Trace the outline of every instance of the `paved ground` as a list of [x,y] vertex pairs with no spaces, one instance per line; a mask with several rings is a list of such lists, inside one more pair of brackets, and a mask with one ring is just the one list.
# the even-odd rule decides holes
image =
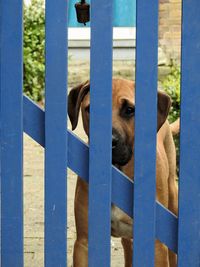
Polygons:
[[[44,267],[44,262],[43,254],[44,250],[44,170],[43,166],[44,160],[44,150],[27,136],[24,134],[24,212],[25,216],[24,221],[24,230],[25,238],[24,242],[25,260],[25,267]],[[69,170],[68,171],[68,245],[67,253],[68,257],[68,266],[72,267],[72,257],[73,245],[75,237],[75,233],[73,209],[73,203],[76,175]],[[84,81],[89,78],[89,67],[88,63],[70,61],[69,66],[69,87],[70,87]],[[128,78],[132,79],[134,76],[134,71],[133,62],[115,62],[113,69],[114,75],[118,77]],[[123,256],[120,241],[117,239],[113,239],[112,248],[112,267],[123,267]],[[86,139],[82,129],[81,122],[76,132],[79,137]],[[165,68],[163,72],[166,72]]]
[[[43,154],[44,150],[27,136],[25,134],[24,139],[24,143],[25,147],[24,152],[24,221],[25,246],[24,248],[25,254],[25,267],[40,267],[44,266],[43,262],[44,242],[44,201],[43,203],[44,195],[44,175],[43,164],[44,158]],[[68,240],[68,249],[67,253],[68,257],[68,266],[71,267],[72,265],[72,257],[73,245],[75,238],[75,231],[73,209],[73,202],[75,185],[76,179],[76,175],[72,171],[68,170]],[[112,252],[114,256],[112,262],[112,267],[119,267],[123,266],[121,261],[123,260],[120,242],[116,238],[114,241],[115,246],[112,246]]]

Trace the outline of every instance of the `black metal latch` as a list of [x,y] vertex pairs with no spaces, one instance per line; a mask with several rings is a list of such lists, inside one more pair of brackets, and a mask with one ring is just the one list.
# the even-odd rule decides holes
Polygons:
[[83,23],[85,25],[87,24],[85,23],[90,21],[90,6],[85,0],[81,0],[81,1],[75,4],[77,19],[77,20],[79,23]]

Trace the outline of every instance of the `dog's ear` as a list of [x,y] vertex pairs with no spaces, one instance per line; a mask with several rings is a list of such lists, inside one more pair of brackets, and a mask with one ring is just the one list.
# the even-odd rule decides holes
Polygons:
[[78,118],[80,109],[81,103],[83,100],[84,96],[88,93],[90,85],[88,80],[87,82],[84,83],[79,85],[74,88],[72,88],[68,96],[68,114],[72,125],[72,129],[73,131],[76,127],[78,122]]
[[159,130],[166,120],[171,106],[171,100],[169,96],[165,93],[161,91],[158,91],[158,116],[157,127],[157,131],[159,131]]

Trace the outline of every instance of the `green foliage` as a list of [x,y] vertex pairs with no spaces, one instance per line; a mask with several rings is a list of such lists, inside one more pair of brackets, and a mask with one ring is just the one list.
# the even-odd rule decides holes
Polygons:
[[[176,66],[173,66],[171,70],[171,73],[167,76],[165,80],[163,81],[162,86],[165,92],[171,97],[172,101],[172,105],[169,116],[169,121],[171,122],[175,121],[179,116],[180,118],[180,76],[181,78],[180,72],[180,68]],[[179,136],[175,136],[174,139],[176,147],[177,161],[177,173],[179,173]]]
[[172,122],[176,120],[180,115],[180,68],[173,66],[171,70],[171,73],[167,76],[165,80],[163,81],[162,86],[165,92],[171,97],[172,101],[172,106],[170,111],[169,118],[170,122]]
[[43,99],[44,95],[45,58],[44,46],[45,42],[45,13],[43,1],[39,0],[33,0],[30,6],[24,7],[24,92],[35,101],[40,101]]

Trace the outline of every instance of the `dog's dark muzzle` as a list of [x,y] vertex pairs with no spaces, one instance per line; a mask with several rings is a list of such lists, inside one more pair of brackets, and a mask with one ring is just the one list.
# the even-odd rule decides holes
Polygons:
[[112,163],[115,165],[123,166],[127,164],[130,160],[132,156],[132,147],[125,142],[121,136],[117,131],[118,130],[113,129],[112,132]]

